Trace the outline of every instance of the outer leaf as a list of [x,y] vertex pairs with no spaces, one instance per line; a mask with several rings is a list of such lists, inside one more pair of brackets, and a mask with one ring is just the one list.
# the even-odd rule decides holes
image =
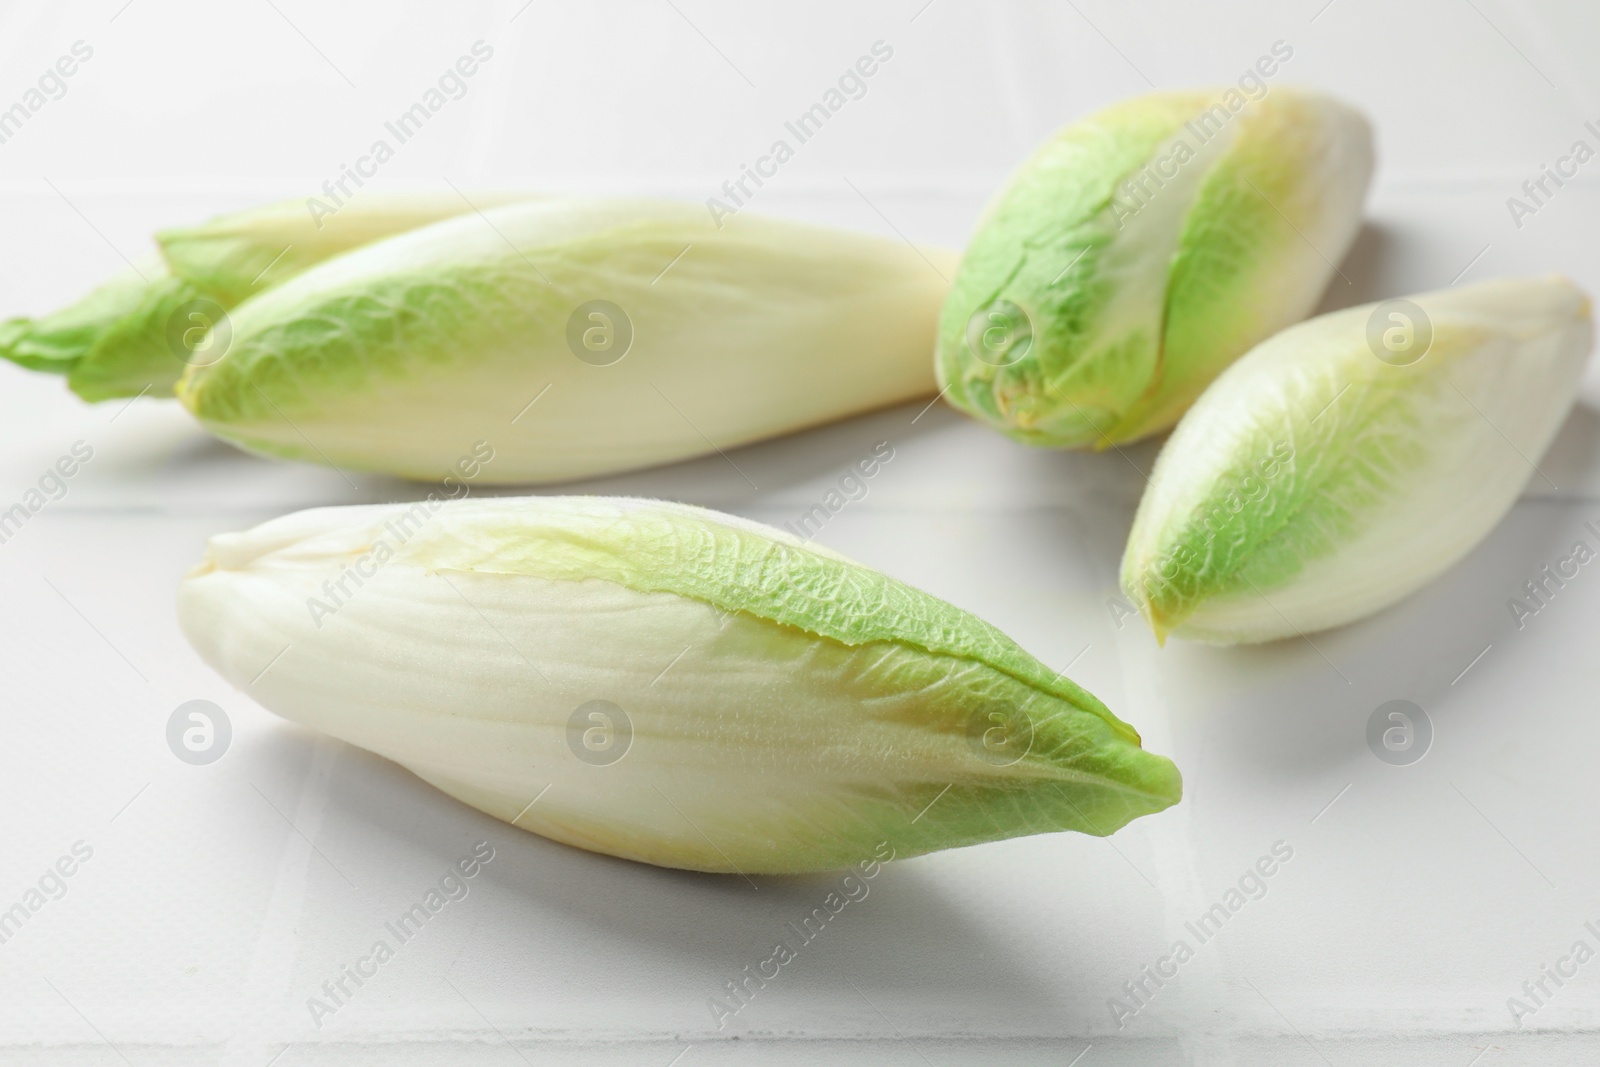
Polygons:
[[[86,401],[169,393],[194,354],[185,341],[247,296],[281,282],[323,260],[363,244],[471,210],[474,206],[453,193],[443,196],[366,194],[325,217],[314,216],[302,201],[289,201],[217,218],[201,226],[164,232],[159,237],[165,259],[153,257],[104,284],[76,303],[39,319],[15,318],[0,325],[0,356],[30,369],[65,374],[70,388]],[[473,203],[486,206],[529,197],[481,196]]]
[[[961,262],[940,322],[938,370],[951,402],[1025,443],[1061,447],[1107,447],[1169,428],[1210,380],[1251,345],[1310,312],[1356,233],[1372,165],[1371,132],[1360,114],[1320,94],[1279,86],[1252,103],[1236,90],[1153,94],[1113,106],[1062,131],[1023,165],[988,210]],[[1025,318],[1032,341],[984,353],[982,323],[996,313],[997,331],[1019,316]]]
[[[216,434],[264,454],[437,480],[481,440],[492,442],[497,456],[479,480],[511,483],[572,479],[688,458],[934,392],[927,358],[946,281],[924,254],[902,242],[741,215],[717,225],[697,206],[660,201],[572,199],[513,205],[445,222],[358,249],[244,303],[232,315],[232,346],[221,362],[191,370],[178,389],[185,404]],[[603,331],[608,349],[596,360],[578,346],[589,331]]]
[[0,355],[30,369],[65,374],[71,389],[87,401],[170,391],[184,365],[169,344],[166,329],[181,306],[204,295],[199,290],[170,274],[162,260],[153,257],[99,287],[77,303],[39,319],[17,318],[0,325]]
[[1592,340],[1589,299],[1563,278],[1490,282],[1410,297],[1431,322],[1432,344],[1417,362],[1397,366],[1378,358],[1368,335],[1377,304],[1351,308],[1302,323],[1266,341],[1224,373],[1185,416],[1164,449],[1138,511],[1123,563],[1123,584],[1157,632],[1225,643],[1271,640],[1339,625],[1393,604],[1437,576],[1472,549],[1511,507],[1570,408]]
[[[182,583],[178,608],[185,631],[208,662],[274,711],[394,759],[453,796],[506,821],[580,847],[667,866],[751,874],[829,869],[870,857],[886,842],[898,856],[1065,828],[1101,835],[1179,800],[1180,780],[1171,762],[1141,750],[1137,735],[1092,696],[1052,672],[983,621],[868,568],[757,524],[686,506],[602,498],[525,498],[378,507],[317,509],[213,540],[207,561]],[[583,758],[580,738],[591,722],[579,712],[596,700],[610,701],[631,723],[631,748],[603,767]],[[307,599],[343,603],[314,620]],[[367,576],[337,591],[346,567]]]
[[215,218],[200,226],[167,229],[156,235],[163,255],[176,273],[204,287],[208,294],[230,307],[279,284],[328,259],[355,248],[438,221],[513,202],[536,200],[528,194],[475,194],[470,201],[452,192],[436,194],[361,194],[326,215],[300,200],[284,201]]

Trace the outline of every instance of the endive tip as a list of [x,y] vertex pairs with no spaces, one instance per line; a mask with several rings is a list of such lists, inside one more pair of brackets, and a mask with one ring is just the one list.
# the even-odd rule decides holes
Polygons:
[[1152,614],[1147,614],[1146,619],[1158,643],[1158,647],[1163,648],[1170,633],[1170,627],[1163,621],[1158,619]]
[[1570,275],[1558,271],[1521,279],[1513,278],[1497,279],[1469,284],[1458,288],[1469,289],[1493,286],[1497,284],[1547,286],[1554,289],[1564,289],[1576,300],[1573,309],[1574,318],[1588,318],[1592,312],[1592,298],[1586,289],[1575,281]]
[[264,543],[262,538],[248,536],[252,531],[216,534],[208,538],[203,559],[192,573],[197,575],[219,571],[239,571],[247,569],[254,561],[273,549],[282,546],[277,543]]
[[187,365],[173,385],[173,395],[192,416],[199,417],[198,381],[202,371],[201,365],[196,364]]
[[219,541],[237,535],[219,534],[207,538],[201,559],[185,573],[185,580],[199,577],[216,572],[220,570],[227,569],[219,564],[217,549]]
[[16,317],[8,320],[0,321],[0,358],[21,362],[23,358],[16,350],[18,343],[25,339],[33,328],[34,320],[27,317]]
[[1553,284],[1564,286],[1572,291],[1579,298],[1579,302],[1574,316],[1579,319],[1586,319],[1592,316],[1592,298],[1588,292],[1567,275],[1558,271],[1546,276],[1546,280]]
[[[1117,441],[1110,436],[1109,432],[1100,430],[1095,427],[1097,435],[1092,445],[1092,450],[1098,453],[1116,447]],[[1116,422],[1120,422],[1120,418],[1114,422],[1113,429],[1115,427]]]
[[1158,609],[1148,597],[1137,597],[1137,601],[1141,615],[1157,640],[1158,646],[1164,648],[1167,639],[1173,628],[1172,620]]

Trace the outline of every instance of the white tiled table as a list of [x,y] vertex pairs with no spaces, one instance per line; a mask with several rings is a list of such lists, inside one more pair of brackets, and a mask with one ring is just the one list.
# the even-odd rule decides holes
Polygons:
[[[9,1064],[503,1064],[926,1063],[1546,1065],[1600,1060],[1600,963],[1589,963],[1518,1029],[1505,1003],[1600,921],[1598,577],[1585,570],[1519,632],[1505,602],[1600,516],[1600,376],[1540,466],[1546,474],[1495,533],[1446,578],[1376,619],[1305,642],[1231,651],[1155,642],[1106,607],[1141,478],[1119,457],[1025,451],[942,406],[912,405],[734,453],[751,486],[720,457],[565,489],[682,498],[778,524],[801,513],[874,441],[891,440],[896,457],[819,539],[987,617],[1099,695],[1186,772],[1185,803],[1104,841],[1069,834],[1013,841],[893,864],[721,1032],[705,1001],[826,894],[831,878],[729,880],[647,868],[563,848],[476,814],[376,758],[278,722],[203,667],[174,625],[172,590],[208,536],[305,506],[417,497],[424,487],[248,458],[200,433],[171,401],[82,406],[54,380],[0,368],[0,507],[14,500],[79,439],[95,457],[0,553],[0,910],[78,844],[92,855],[0,950],[0,1059]],[[880,38],[895,57],[766,190],[752,208],[959,246],[989,191],[1033,144],[1066,119],[1145,87],[1228,81],[1279,38],[1296,49],[1285,76],[1333,88],[1372,112],[1383,158],[1370,219],[1329,307],[1501,274],[1562,270],[1600,291],[1600,195],[1586,174],[1517,229],[1504,200],[1579,137],[1600,108],[1592,57],[1600,16],[1573,3],[1240,3],[1207,12],[1176,4],[833,3],[759,12],[709,0],[469,5],[453,15],[296,1],[219,6],[108,0],[71,11],[20,3],[0,10],[0,108],[80,38],[95,55],[0,153],[6,233],[0,260],[0,315],[48,310],[143,251],[152,228],[318,187],[480,37],[495,57],[375,181],[384,188],[513,187],[650,192],[704,200]],[[465,899],[451,904],[318,1029],[305,1004],[478,840],[496,851]],[[1121,1030],[1106,1004],[1280,840],[1294,856]],[[173,708],[200,697],[225,707],[235,733],[223,759],[199,768],[175,760],[163,738]],[[1436,734],[1416,765],[1386,766],[1366,746],[1368,715],[1394,697],[1422,705]],[[1148,470],[1156,445],[1127,452]]]

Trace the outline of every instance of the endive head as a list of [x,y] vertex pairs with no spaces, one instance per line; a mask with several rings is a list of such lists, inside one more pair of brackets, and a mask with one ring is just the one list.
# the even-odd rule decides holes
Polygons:
[[639,500],[557,497],[318,509],[213,539],[206,561],[181,584],[178,612],[187,636],[214,667],[271,710],[391,758],[455,797],[516,825],[583,848],[668,866],[739,873],[808,871],[1057,829],[1102,834],[1178,801],[1179,773],[1100,703],[978,618],[881,574],[769,528],[696,508]]
[[1139,508],[1123,561],[1122,582],[1156,632],[1225,643],[1272,640],[1340,625],[1393,603],[1431,580],[1471,550],[1513,504],[1570,408],[1593,339],[1589,299],[1563,277],[1494,281],[1348,309],[1309,320],[1264,342],[1223,374],[1184,417],[1162,451]]
[[1310,313],[1356,233],[1373,163],[1370,127],[1358,112],[1318,92],[1273,86],[1253,101],[1238,90],[1156,93],[1114,105],[1061,131],[1023,164],[984,215],[960,263],[940,324],[937,371],[952,403],[1026,444],[1105,448],[1168,428],[1221,370],[1257,342]]
[[435,480],[483,437],[497,453],[482,480],[509,483],[567,480],[685,459],[935,392],[928,353],[947,282],[935,265],[944,256],[893,240],[744,214],[717,222],[697,205],[644,199],[559,198],[506,206],[434,224],[336,257],[242,303],[230,316],[231,342],[220,360],[192,368],[177,388],[181,400],[210,430],[248,449],[276,456]]

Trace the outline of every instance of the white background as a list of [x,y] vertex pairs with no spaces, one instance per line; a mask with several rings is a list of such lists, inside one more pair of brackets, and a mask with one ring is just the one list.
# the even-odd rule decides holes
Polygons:
[[[832,878],[733,880],[649,868],[563,848],[476,814],[375,757],[284,725],[210,673],[177,633],[171,593],[207,537],[305,506],[412,498],[425,487],[249,458],[201,434],[171,400],[82,405],[56,380],[0,365],[0,503],[9,505],[80,438],[96,451],[69,491],[0,549],[0,909],[81,839],[94,856],[0,953],[0,1059],[9,1064],[615,1063],[1152,1064],[1554,1064],[1600,1059],[1600,961],[1516,1027],[1506,1001],[1600,920],[1600,855],[1596,849],[1600,575],[1585,570],[1519,632],[1505,603],[1600,516],[1600,379],[1595,378],[1518,507],[1478,550],[1439,581],[1378,618],[1306,641],[1233,651],[1155,642],[1108,611],[1122,542],[1157,443],[1106,456],[1027,451],[944,407],[913,405],[731,453],[756,490],[720,456],[576,487],[690,500],[777,524],[806,510],[874,441],[891,440],[896,457],[820,540],[984,616],[1100,696],[1186,773],[1185,802],[1105,840],[1054,834],[895,863],[725,1029],[716,1031],[705,1000],[827,894]],[[959,248],[989,193],[1035,144],[1070,119],[1147,88],[1228,83],[1280,39],[1295,51],[1276,79],[1326,87],[1367,110],[1377,125],[1381,160],[1368,221],[1327,307],[1509,274],[1562,271],[1600,292],[1600,198],[1588,172],[1518,229],[1504,202],[1600,118],[1600,9],[1576,0],[1305,0],[1245,3],[979,3],[973,0],[759,4],[717,0],[421,5],[107,0],[83,4],[7,3],[0,12],[0,108],[81,38],[95,55],[0,153],[0,315],[44,313],[148,251],[153,229],[316,190],[480,38],[496,50],[470,87],[387,165],[372,187],[629,191],[704,200],[881,38],[894,57],[757,198],[756,209]],[[498,850],[483,874],[319,1031],[304,1003],[478,839]],[[1294,859],[1120,1031],[1105,1003],[1280,839]],[[236,733],[221,762],[191,768],[167,751],[164,725],[176,705],[198,697],[224,706]],[[1395,697],[1423,706],[1437,734],[1424,760],[1394,768],[1367,749],[1368,715]]]

